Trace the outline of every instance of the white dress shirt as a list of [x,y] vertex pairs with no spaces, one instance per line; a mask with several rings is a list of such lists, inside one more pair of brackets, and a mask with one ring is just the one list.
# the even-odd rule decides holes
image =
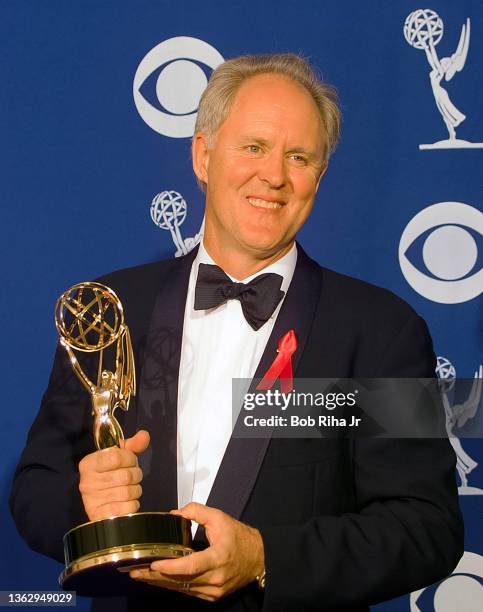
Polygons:
[[[194,310],[195,288],[200,263],[215,264],[201,242],[199,251],[192,265],[185,309],[178,389],[177,428],[177,479],[179,508],[193,500],[205,505],[233,430],[232,405],[232,378],[252,379],[254,375],[272,330],[283,300],[279,304],[271,317],[258,331],[254,331],[245,319],[238,299],[229,300],[218,307],[205,310]],[[280,288],[286,293],[292,280],[297,258],[296,243],[283,258],[242,281],[246,283],[262,273],[275,273],[284,277]]]

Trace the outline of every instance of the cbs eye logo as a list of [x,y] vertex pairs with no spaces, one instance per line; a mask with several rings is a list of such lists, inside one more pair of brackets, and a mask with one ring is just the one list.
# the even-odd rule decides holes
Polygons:
[[[207,68],[213,70],[225,60],[216,49],[202,40],[190,37],[174,37],[162,42],[149,51],[141,61],[135,73],[133,84],[133,94],[135,106],[141,117],[151,128],[160,134],[174,138],[191,137],[194,132],[197,110],[201,95],[207,84]],[[154,106],[150,100],[155,101],[158,107]]]
[[468,301],[480,295],[483,290],[483,213],[471,206],[458,202],[443,202],[429,206],[414,216],[403,231],[399,245],[399,263],[404,276],[413,289],[426,298],[444,304],[454,304]]
[[465,551],[458,565],[449,577],[438,583],[414,592],[410,594],[410,612],[472,612],[483,609],[483,557],[470,551]]

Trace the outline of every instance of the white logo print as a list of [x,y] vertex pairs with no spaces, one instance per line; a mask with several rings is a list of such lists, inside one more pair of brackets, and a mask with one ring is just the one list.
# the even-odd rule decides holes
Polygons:
[[432,605],[430,608],[421,608],[422,603],[418,601],[423,593],[432,587],[427,587],[410,594],[410,612],[422,612],[427,609],[436,612],[480,612],[483,608],[483,587],[480,581],[483,577],[483,557],[473,552],[465,551],[457,566],[451,575],[439,584],[434,593]]
[[464,449],[455,431],[464,426],[467,421],[475,417],[481,401],[483,384],[483,363],[474,374],[474,381],[466,401],[460,404],[455,404],[452,396],[456,375],[455,368],[447,358],[438,356],[436,372],[440,380],[440,389],[446,417],[446,427],[449,439],[457,458],[456,468],[461,482],[458,491],[460,495],[483,495],[483,490],[469,485],[468,480],[469,475],[479,464],[472,459]]
[[156,195],[152,201],[150,211],[152,221],[161,229],[170,231],[173,242],[176,248],[175,257],[184,255],[191,251],[200,241],[203,235],[204,227],[204,219],[199,231],[194,237],[183,238],[179,229],[185,220],[187,212],[187,203],[181,194],[175,191],[171,190],[169,191],[164,191]]
[[420,144],[419,149],[483,148],[483,143],[475,143],[456,138],[456,128],[467,118],[453,103],[450,99],[447,91],[441,84],[443,77],[447,83],[455,74],[464,68],[469,47],[470,37],[470,19],[468,18],[462,28],[457,50],[449,57],[445,57],[440,60],[435,48],[442,38],[444,28],[442,20],[435,11],[428,9],[419,9],[412,12],[406,19],[403,30],[406,41],[413,47],[420,50],[424,50],[431,69],[429,76],[436,105],[448,130],[449,138],[430,144]]
[[[474,237],[464,226],[483,236],[483,213],[471,206],[458,202],[444,202],[429,206],[416,214],[403,231],[399,245],[399,263],[404,276],[409,284],[422,296],[433,301],[446,304],[454,304],[468,301],[480,295],[483,290],[483,268],[469,276],[478,261],[478,246]],[[427,235],[422,250],[424,264],[433,277],[417,269],[407,256],[407,250],[420,235],[433,228],[432,232]]]
[[[180,36],[163,41],[149,51],[139,64],[134,77],[133,86],[133,93],[135,105],[142,119],[154,130],[163,135],[175,138],[189,137],[193,136],[199,99],[208,82],[205,73],[196,62],[203,63],[213,70],[225,60],[216,49],[204,41],[196,38]],[[157,78],[156,87],[156,96],[164,110],[154,107],[140,92],[141,86],[154,71],[164,66]]]

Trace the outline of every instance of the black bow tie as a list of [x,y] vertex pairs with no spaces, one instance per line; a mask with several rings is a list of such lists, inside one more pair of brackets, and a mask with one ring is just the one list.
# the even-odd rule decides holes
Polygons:
[[230,299],[236,299],[240,301],[243,313],[250,326],[256,331],[270,318],[285,293],[280,288],[284,277],[274,273],[267,273],[259,275],[247,284],[232,281],[218,266],[200,263],[195,292],[195,310],[209,309],[216,307]]

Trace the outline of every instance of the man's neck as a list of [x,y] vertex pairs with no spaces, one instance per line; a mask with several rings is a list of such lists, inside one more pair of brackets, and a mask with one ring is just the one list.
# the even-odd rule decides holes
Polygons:
[[293,242],[288,245],[279,251],[266,257],[258,257],[248,255],[250,254],[228,252],[222,253],[204,241],[203,245],[206,251],[213,261],[227,274],[236,280],[241,281],[253,275],[279,260],[287,254],[292,247]]

